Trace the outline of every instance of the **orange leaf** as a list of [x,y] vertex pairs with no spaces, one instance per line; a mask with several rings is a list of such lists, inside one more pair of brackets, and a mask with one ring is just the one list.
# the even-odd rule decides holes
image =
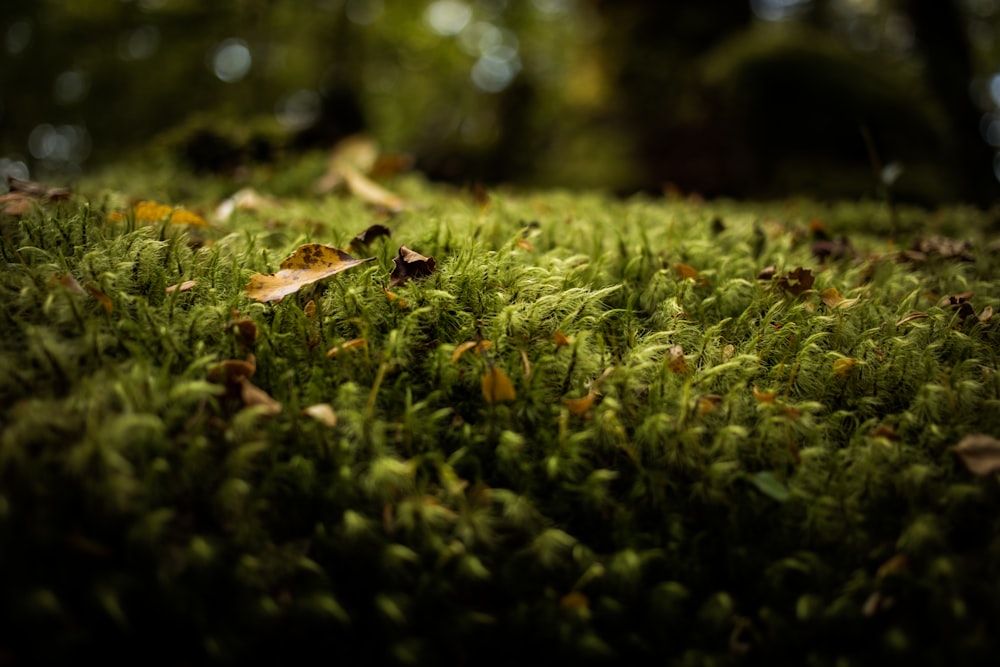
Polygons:
[[533,248],[532,244],[528,240],[523,238],[519,238],[516,242],[517,246],[526,251],[531,252]]
[[846,300],[844,297],[840,295],[839,291],[835,288],[832,287],[825,290],[821,293],[821,301],[830,308],[834,308]]
[[568,346],[571,342],[569,338],[561,331],[557,330],[554,335],[554,341],[557,346]]
[[296,292],[304,286],[375,259],[374,257],[357,259],[336,248],[319,244],[307,244],[301,246],[288,258],[282,261],[279,272],[272,274],[255,274],[251,276],[246,288],[249,297],[261,302],[278,301],[288,295]]
[[327,356],[331,357],[335,357],[342,351],[356,350],[367,346],[367,339],[363,338],[356,338],[345,342],[332,348],[327,352]]
[[681,263],[676,263],[674,266],[675,271],[681,279],[696,279],[700,275],[698,270],[688,265]]
[[109,314],[113,311],[114,307],[112,300],[98,288],[90,283],[86,283],[84,286],[87,291],[99,302],[107,314]]
[[776,392],[765,392],[759,391],[755,384],[753,387],[753,392],[754,396],[759,403],[766,403],[770,404],[774,402],[776,398]]
[[475,348],[476,353],[481,353],[486,350],[490,349],[492,347],[492,343],[487,340],[482,340],[478,341],[467,341],[457,346],[452,355],[451,360],[452,364],[456,363],[468,350]]
[[481,384],[484,398],[489,404],[493,404],[513,401],[516,397],[516,392],[510,379],[503,370],[495,366],[491,366],[487,373],[483,376]]
[[716,394],[709,394],[699,397],[697,400],[696,409],[699,415],[705,415],[710,414],[723,402],[723,396]]
[[569,398],[561,398],[562,402],[571,413],[575,415],[582,415],[588,411],[593,405],[596,399],[596,394],[589,392],[585,397],[571,399]]

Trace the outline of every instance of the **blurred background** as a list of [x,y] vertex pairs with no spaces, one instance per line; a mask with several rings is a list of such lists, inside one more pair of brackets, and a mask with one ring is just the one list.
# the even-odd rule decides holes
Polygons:
[[0,27],[0,175],[63,182],[152,145],[197,171],[237,173],[240,168],[331,147],[338,138],[363,130],[372,134],[386,151],[407,153],[428,177],[466,185],[504,183],[535,186],[598,187],[621,194],[651,190],[758,199],[803,194],[826,198],[881,196],[887,187],[897,199],[928,205],[952,202],[997,203],[1000,185],[1000,0],[700,0],[688,2],[621,0],[4,0]]

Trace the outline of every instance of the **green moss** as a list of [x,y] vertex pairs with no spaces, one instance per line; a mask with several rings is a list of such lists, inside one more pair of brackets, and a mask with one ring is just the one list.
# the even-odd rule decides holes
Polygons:
[[[98,189],[118,177],[85,185],[77,202],[2,222],[0,378],[0,604],[6,629],[0,652],[18,662],[66,662],[83,651],[115,661],[145,656],[155,662],[232,662],[322,654],[347,662],[508,664],[515,659],[731,664],[742,658],[823,665],[945,658],[972,663],[994,652],[1000,597],[997,478],[974,478],[949,451],[967,433],[1000,434],[997,321],[978,316],[1000,304],[987,218],[973,210],[900,210],[895,224],[878,204],[704,204],[646,199],[619,201],[592,194],[494,192],[488,205],[410,177],[393,185],[420,206],[383,221],[394,233],[367,248],[375,260],[271,304],[254,303],[243,290],[251,272],[269,272],[304,241],[344,245],[376,217],[352,199],[295,197],[294,178],[283,185],[277,209],[242,213],[196,240],[182,227],[105,220],[122,195]],[[224,181],[135,175],[130,192],[207,208],[225,187]],[[214,380],[213,367],[255,355],[253,383],[283,405],[280,413],[245,405]],[[901,257],[912,236],[960,229],[971,244],[965,257]],[[849,238],[858,256],[821,264],[812,254],[808,225],[816,217]],[[384,293],[400,244],[437,259],[435,274]],[[491,363],[511,377],[517,399],[491,406],[480,381]],[[777,280],[799,266],[812,269],[814,288],[796,296]],[[451,358],[458,344],[480,338],[493,342],[487,353]],[[334,408],[335,426],[301,414],[320,402]],[[969,292],[974,315],[941,303],[942,297]],[[819,293],[832,288],[855,303],[831,308]],[[249,341],[232,322],[250,318],[260,336]],[[356,337],[368,345],[329,356],[326,351]],[[596,394],[582,415],[562,401]],[[164,289],[186,280],[197,281],[189,292]],[[677,263],[697,269],[696,277],[681,278]],[[757,278],[771,264],[778,277]]]

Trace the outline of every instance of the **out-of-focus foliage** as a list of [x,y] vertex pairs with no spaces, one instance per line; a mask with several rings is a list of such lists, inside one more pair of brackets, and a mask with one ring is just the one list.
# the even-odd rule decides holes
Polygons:
[[[600,187],[617,191],[661,188],[667,183],[709,195],[778,196],[799,190],[828,195],[873,195],[892,184],[901,197],[931,202],[954,198],[989,199],[996,196],[987,143],[1000,146],[999,2],[995,0],[823,0],[677,3],[595,0],[232,0],[210,4],[193,0],[5,0],[0,30],[0,172],[20,177],[71,179],[86,166],[121,159],[152,138],[198,169],[233,171],[248,162],[276,160],[286,152],[328,147],[347,134],[366,129],[389,151],[409,151],[429,176],[464,183],[481,181]],[[943,45],[920,31],[938,15],[959,17],[958,33],[968,53]],[[832,134],[808,130],[824,117],[797,112],[820,92],[828,112],[844,121]],[[971,162],[982,179],[972,179],[955,166]],[[947,79],[960,80],[958,103]],[[970,180],[988,180],[987,186],[966,187]]]

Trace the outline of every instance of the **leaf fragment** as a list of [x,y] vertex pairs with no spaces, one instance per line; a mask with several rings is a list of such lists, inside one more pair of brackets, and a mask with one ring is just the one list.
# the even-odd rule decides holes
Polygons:
[[776,284],[786,292],[794,296],[798,296],[811,288],[814,282],[814,277],[811,270],[800,267],[793,270],[786,275],[778,278]]
[[330,428],[334,428],[337,424],[337,416],[332,406],[328,403],[318,403],[302,409],[302,415],[308,416]]
[[700,415],[705,415],[713,413],[716,409],[723,401],[723,396],[716,394],[708,394],[699,397],[696,402],[696,412]]
[[701,273],[696,269],[686,264],[680,263],[674,263],[674,269],[677,275],[682,279],[697,279]]
[[253,274],[246,286],[247,295],[260,302],[278,301],[307,285],[375,259],[374,257],[358,259],[336,248],[320,244],[305,244],[296,249],[292,255],[281,262],[278,272],[273,274]]
[[467,341],[456,346],[451,358],[451,363],[454,364],[468,351],[474,348],[477,353],[481,353],[491,348],[493,344],[488,340]]
[[182,292],[181,293],[189,291],[197,285],[197,281],[192,279],[193,280],[188,280],[181,283],[172,285],[165,288],[166,293],[178,292]]
[[376,239],[383,236],[388,238],[392,236],[392,232],[387,226],[380,224],[373,224],[357,234],[352,241],[350,245],[355,246],[359,245],[366,246],[373,242]]
[[341,352],[361,349],[367,347],[367,339],[363,337],[352,339],[331,348],[327,353],[327,357],[337,357]]
[[926,313],[922,312],[913,312],[897,321],[895,325],[897,328],[907,323],[920,319],[924,319],[930,316]]
[[553,336],[553,340],[556,345],[561,347],[568,346],[572,343],[569,338],[566,334],[559,330],[557,330]]
[[777,394],[776,392],[770,392],[760,391],[755,384],[752,388],[753,394],[758,403],[769,404],[774,404]]
[[955,454],[959,456],[970,472],[978,476],[985,476],[993,473],[1000,472],[1000,440],[985,434],[976,433],[967,435],[956,445],[952,449]]
[[489,369],[482,379],[481,384],[482,391],[485,401],[491,405],[504,402],[510,402],[516,399],[516,392],[512,383],[507,375],[503,370],[496,366],[491,365]]
[[400,246],[397,257],[393,259],[394,267],[390,276],[390,287],[398,286],[412,280],[417,280],[432,274],[436,268],[436,263],[434,257],[426,257],[404,246]]
[[579,416],[585,414],[594,405],[597,395],[591,390],[586,396],[578,398],[562,398],[561,401],[566,407],[570,413]]
[[668,370],[673,373],[687,373],[689,369],[686,363],[683,347],[678,344],[672,346],[668,349],[666,362]]

